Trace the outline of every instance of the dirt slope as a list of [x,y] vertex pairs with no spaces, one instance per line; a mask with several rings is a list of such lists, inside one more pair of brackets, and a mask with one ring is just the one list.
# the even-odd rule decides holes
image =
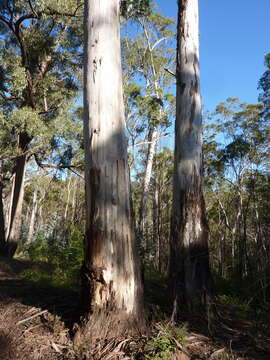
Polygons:
[[[37,269],[45,264],[34,265],[29,262],[20,260],[8,260],[0,259],[0,360],[136,360],[225,360],[270,360],[270,317],[268,313],[256,317],[254,313],[248,314],[243,319],[229,308],[216,303],[217,316],[212,325],[212,332],[209,336],[208,325],[201,319],[190,319],[184,344],[180,344],[175,340],[173,356],[162,357],[158,348],[149,350],[149,344],[153,344],[152,339],[162,339],[155,342],[159,346],[167,346],[157,322],[152,325],[152,338],[143,334],[133,338],[114,339],[106,342],[99,339],[93,348],[88,343],[80,346],[73,344],[71,336],[78,311],[79,296],[77,292],[61,288],[44,287],[25,280],[21,276],[22,272],[28,269]],[[154,291],[160,291],[160,287],[156,286]]]

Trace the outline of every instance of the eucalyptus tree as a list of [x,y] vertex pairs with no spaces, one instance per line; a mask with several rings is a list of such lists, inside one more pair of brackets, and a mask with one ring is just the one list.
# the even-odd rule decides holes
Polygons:
[[11,189],[9,218],[8,225],[0,225],[4,231],[1,252],[9,256],[14,256],[20,237],[21,215],[24,191],[24,182],[27,160],[34,154],[37,160],[47,154],[49,149],[56,149],[56,145],[67,129],[64,130],[66,119],[71,121],[69,109],[77,91],[78,85],[76,78],[79,57],[80,37],[74,31],[78,26],[82,5],[78,0],[63,1],[57,2],[53,0],[47,1],[24,1],[6,0],[0,3],[0,23],[1,31],[0,54],[0,103],[2,110],[1,116],[3,127],[0,135],[3,140],[1,148],[2,171],[1,180],[12,178],[13,184]]
[[89,325],[92,329],[88,334],[94,336],[100,333],[105,325],[113,324],[109,330],[115,333],[134,326],[131,320],[140,321],[142,317],[142,288],[140,272],[136,248],[130,198],[129,172],[127,154],[127,142],[123,99],[120,45],[120,4],[118,0],[103,1],[99,0],[87,0],[85,4],[85,43],[84,90],[84,127],[86,170],[85,172],[86,188],[87,218],[85,248],[85,261],[82,269],[83,283],[83,304],[86,317],[91,314]]
[[171,275],[174,300],[173,318],[175,318],[185,303],[191,311],[199,305],[204,304],[208,289],[209,271],[208,248],[208,227],[205,212],[205,206],[202,187],[203,172],[202,157],[202,123],[199,66],[199,38],[198,15],[198,0],[179,0],[177,35],[177,44],[176,73],[177,87],[176,110],[175,139],[175,154],[173,188],[173,205],[172,212],[170,270]]

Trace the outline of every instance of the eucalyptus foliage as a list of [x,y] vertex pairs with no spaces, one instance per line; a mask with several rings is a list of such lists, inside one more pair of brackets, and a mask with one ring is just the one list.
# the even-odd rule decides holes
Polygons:
[[23,1],[7,0],[0,3],[0,105],[2,112],[0,116],[2,124],[1,131],[1,158],[6,161],[23,150],[18,148],[16,138],[22,133],[27,134],[30,154],[36,153],[49,154],[52,148],[53,139],[70,137],[78,128],[71,110],[74,104],[80,84],[79,72],[81,65],[82,46],[81,42],[82,26],[81,16],[82,12],[82,3],[73,0],[65,1]]

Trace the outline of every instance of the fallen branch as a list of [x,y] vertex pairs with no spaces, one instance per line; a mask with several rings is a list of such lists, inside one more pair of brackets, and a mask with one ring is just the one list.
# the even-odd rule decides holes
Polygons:
[[52,341],[51,342],[52,348],[58,353],[62,354],[62,352],[59,348],[59,345],[58,345]]
[[38,324],[36,325],[31,327],[27,329],[23,332],[23,336],[24,335],[29,332],[38,327],[44,325],[42,324]]
[[48,310],[44,310],[40,312],[39,312],[36,314],[31,316],[16,323],[16,325],[20,325],[39,316],[44,314],[44,313],[48,312]]

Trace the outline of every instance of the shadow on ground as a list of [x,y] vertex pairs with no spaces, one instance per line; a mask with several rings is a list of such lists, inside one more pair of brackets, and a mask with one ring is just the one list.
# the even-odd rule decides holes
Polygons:
[[0,300],[7,299],[14,300],[24,305],[36,307],[42,310],[47,310],[51,313],[57,315],[64,322],[67,327],[72,327],[72,324],[78,320],[79,300],[80,295],[79,291],[75,291],[64,287],[56,287],[44,285],[40,282],[36,283],[36,282],[20,279],[20,275],[26,270],[32,269],[37,270],[39,269],[44,271],[49,270],[47,264],[39,264],[37,265],[25,260],[9,259],[10,260],[0,258]]
[[[179,322],[180,326],[186,325],[188,341],[186,345],[187,352],[190,360],[257,360],[270,360],[270,317],[269,312],[260,312],[258,308],[249,306],[249,310],[240,309],[232,306],[226,305],[220,301],[219,297],[213,296],[208,318],[203,313],[199,313],[191,316],[188,311],[184,311]],[[145,286],[145,294],[147,302],[154,305],[150,309],[156,309],[158,303],[159,312],[157,311],[156,321],[160,321],[161,314],[168,320],[171,314],[171,310],[168,305],[169,301],[169,293],[167,287],[168,282],[153,276],[147,276]]]
[[[47,264],[40,264],[36,265],[24,260],[8,260],[0,258],[0,325],[2,320],[2,328],[0,327],[0,358],[9,360],[24,359],[64,359],[69,360],[86,358],[77,354],[73,347],[69,334],[74,323],[78,321],[79,305],[79,291],[74,291],[66,288],[47,286],[20,278],[21,274],[26,270],[32,270],[51,271]],[[246,312],[242,313],[220,302],[216,299],[213,305],[216,310],[215,317],[210,322],[211,328],[209,332],[209,321],[204,317],[199,315],[195,317],[185,316],[179,325],[187,324],[187,342],[184,347],[188,360],[270,360],[270,354],[270,318],[269,313],[262,313],[259,318],[255,308],[250,313]],[[151,276],[145,280],[145,294],[151,316],[149,320],[154,324],[167,323],[170,313],[168,306],[169,300],[166,281]],[[31,314],[31,307],[33,307],[36,315],[44,310],[48,311],[48,318],[40,317],[17,326],[21,321],[28,318]],[[56,330],[54,317],[59,317],[64,324]],[[137,346],[145,345],[145,336],[138,340]],[[34,351],[38,351],[38,357],[34,356]],[[159,333],[154,336],[159,337]]]

